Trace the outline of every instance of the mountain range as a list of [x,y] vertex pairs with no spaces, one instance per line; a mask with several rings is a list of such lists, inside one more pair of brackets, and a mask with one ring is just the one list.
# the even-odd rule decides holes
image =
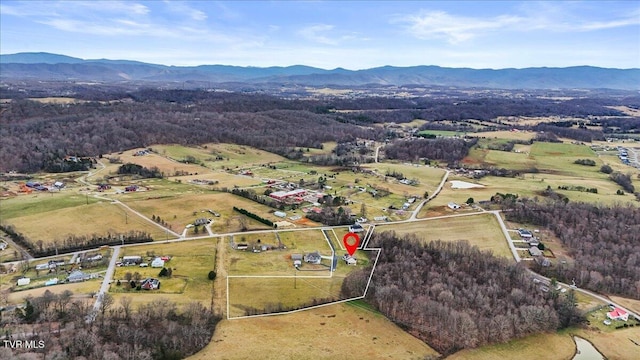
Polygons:
[[180,66],[167,66],[127,60],[113,60],[103,59],[87,60],[63,55],[42,53],[0,54],[0,80],[85,81],[111,83],[134,82],[193,82],[220,83],[285,84],[307,86],[349,86],[382,85],[445,86],[514,89],[597,89],[640,90],[640,69],[621,69],[580,66],[557,68],[552,67],[493,69],[451,68],[436,66],[420,66],[402,67],[386,66],[362,70],[348,70],[340,68],[329,70],[300,65],[281,67],[246,67],[222,65]]

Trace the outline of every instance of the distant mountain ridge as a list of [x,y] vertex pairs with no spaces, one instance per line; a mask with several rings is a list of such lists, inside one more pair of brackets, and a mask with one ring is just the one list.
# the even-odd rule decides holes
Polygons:
[[69,80],[73,81],[126,82],[171,82],[196,81],[213,83],[242,82],[258,84],[265,83],[293,84],[307,86],[415,85],[422,86],[448,86],[517,89],[580,88],[588,89],[603,88],[626,90],[640,90],[640,69],[620,69],[579,66],[560,68],[487,69],[449,68],[430,65],[426,66],[399,67],[387,66],[355,71],[340,68],[329,70],[300,65],[281,67],[246,67],[222,65],[169,66],[126,60],[112,60],[104,59],[86,60],[58,54],[39,52],[0,55],[0,80],[25,79],[52,81]]

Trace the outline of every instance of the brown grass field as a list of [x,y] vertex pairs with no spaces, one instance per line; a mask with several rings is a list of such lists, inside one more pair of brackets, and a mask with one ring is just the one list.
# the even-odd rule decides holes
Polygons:
[[476,137],[493,138],[502,139],[525,140],[529,140],[536,136],[535,132],[527,131],[520,131],[516,132],[508,131],[490,131],[486,132],[473,133],[469,135]]
[[38,288],[24,291],[13,292],[8,295],[8,303],[13,304],[22,303],[27,297],[31,296],[35,297],[43,295],[48,290],[56,294],[62,293],[63,291],[68,290],[73,292],[75,297],[83,298],[84,297],[89,298],[89,295],[99,291],[102,280],[100,278],[88,281],[69,284],[63,284]]
[[228,359],[246,359],[258,357],[265,359],[340,359],[347,357],[361,359],[425,359],[429,357],[437,357],[438,353],[422,342],[405,332],[383,316],[356,302],[354,305],[338,304],[290,314],[257,318],[233,320],[225,320],[219,323],[213,336],[211,343],[202,350],[189,358],[191,360]]
[[63,208],[41,213],[12,218],[6,221],[9,224],[13,225],[34,243],[41,240],[45,243],[50,243],[56,240],[60,241],[69,236],[74,235],[78,236],[83,235],[89,236],[93,234],[104,235],[108,233],[125,233],[131,231],[143,231],[148,233],[156,239],[162,239],[166,236],[164,231],[122,207],[105,201]]
[[511,359],[539,359],[560,360],[571,359],[574,355],[577,348],[571,336],[576,335],[588,340],[603,354],[609,359],[624,360],[637,359],[638,347],[630,339],[640,343],[640,328],[635,327],[626,329],[615,330],[611,332],[605,333],[596,330],[580,329],[573,328],[554,333],[537,334],[520,339],[513,340],[507,343],[487,346],[476,349],[463,350],[446,358],[451,360],[466,359],[474,360]]
[[[275,222],[281,219],[273,215],[271,208],[229,193],[205,192],[153,198],[140,198],[133,200],[123,200],[127,205],[150,218],[155,215],[166,221],[174,231],[181,232],[184,227],[199,218],[213,218],[212,230],[216,233],[234,232],[240,230],[239,218],[244,216],[233,210],[233,206],[247,210]],[[260,229],[268,229],[267,226],[251,219],[246,218],[249,229],[255,230]],[[207,211],[209,208],[222,216],[215,217]]]
[[142,156],[133,156],[133,154],[144,148],[135,148],[137,149],[128,150],[120,154],[116,153],[104,155],[104,157],[119,157],[123,164],[130,163],[134,163],[149,168],[156,167],[167,176],[172,176],[177,171],[183,171],[192,174],[212,173],[212,170],[205,167],[193,164],[186,164],[171,160],[158,154],[152,153]]
[[376,226],[376,232],[381,231],[392,230],[401,235],[413,234],[427,242],[435,240],[449,241],[466,240],[472,245],[478,246],[479,250],[491,250],[494,255],[512,259],[512,255],[506,240],[503,235],[498,222],[493,214],[479,214],[469,216],[455,217],[436,219],[402,224],[386,225],[380,225]]

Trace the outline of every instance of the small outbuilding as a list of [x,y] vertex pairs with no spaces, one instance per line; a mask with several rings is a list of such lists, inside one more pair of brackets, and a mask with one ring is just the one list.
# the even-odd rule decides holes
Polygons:
[[447,206],[451,209],[454,210],[456,210],[460,208],[460,204],[459,206],[457,203],[453,202],[449,202]]
[[30,284],[30,278],[21,278],[17,280],[17,285],[20,286],[24,286]]

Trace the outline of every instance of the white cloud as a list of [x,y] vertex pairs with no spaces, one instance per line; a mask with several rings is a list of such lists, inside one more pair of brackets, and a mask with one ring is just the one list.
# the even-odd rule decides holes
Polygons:
[[391,22],[403,23],[407,26],[406,30],[411,34],[419,39],[442,38],[454,44],[469,40],[477,36],[481,33],[502,28],[516,24],[522,21],[521,17],[513,16],[499,16],[488,19],[478,19],[451,15],[443,11],[429,11],[413,15],[408,15],[401,18],[396,18]]
[[181,2],[169,1],[165,1],[165,5],[167,6],[168,10],[175,14],[180,14],[186,16],[192,20],[197,21],[205,21],[208,17],[206,13],[202,11],[189,6],[185,3]]
[[317,24],[302,28],[298,33],[303,37],[310,41],[319,43],[327,45],[336,45],[337,42],[336,38],[329,37],[327,33],[333,30],[334,26],[326,24]]
[[579,32],[594,31],[629,26],[640,26],[640,11],[634,11],[618,18],[601,21],[579,18],[560,5],[544,3],[543,8],[536,11],[530,11],[522,15],[515,14],[511,15],[507,14],[485,18],[454,15],[443,11],[422,11],[417,14],[407,14],[391,18],[391,24],[402,24],[409,34],[419,39],[443,39],[452,44],[457,44],[498,31],[520,32],[535,31],[566,32]]

